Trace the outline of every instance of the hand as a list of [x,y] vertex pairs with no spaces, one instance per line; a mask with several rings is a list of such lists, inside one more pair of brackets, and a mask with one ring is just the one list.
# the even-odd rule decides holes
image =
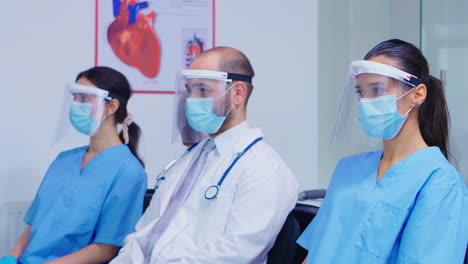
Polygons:
[[8,255],[0,259],[0,264],[18,264],[18,262],[17,258],[16,258],[12,256]]

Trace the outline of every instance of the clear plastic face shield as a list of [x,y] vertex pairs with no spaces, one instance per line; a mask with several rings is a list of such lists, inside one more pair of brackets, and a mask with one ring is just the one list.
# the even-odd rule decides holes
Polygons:
[[229,117],[234,105],[231,101],[229,90],[233,87],[233,81],[238,80],[251,82],[251,78],[247,76],[216,71],[206,70],[182,70],[177,77],[175,93],[173,132],[172,143],[179,142],[188,145],[199,142],[208,135],[217,133]]
[[111,100],[108,91],[95,87],[82,85],[75,83],[66,85],[60,120],[58,123],[57,134],[53,141],[53,144],[84,144],[84,140],[89,141],[89,136],[93,136],[98,130],[104,118],[106,102]]
[[344,89],[332,138],[332,143],[361,144],[366,144],[370,146],[375,146],[379,144],[384,140],[390,140],[396,137],[404,124],[414,105],[403,99],[412,92],[417,85],[421,84],[420,80],[414,76],[391,66],[385,64],[364,60],[359,60],[351,63]]

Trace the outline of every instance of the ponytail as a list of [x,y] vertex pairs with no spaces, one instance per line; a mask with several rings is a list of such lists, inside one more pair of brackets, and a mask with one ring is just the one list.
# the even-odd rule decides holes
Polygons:
[[427,90],[427,96],[425,100],[419,108],[418,118],[420,131],[425,142],[430,146],[437,146],[448,160],[449,156],[448,143],[449,119],[450,120],[448,109],[444,93],[444,88],[442,82],[438,79],[432,76],[429,76],[429,81],[426,82]]
[[[127,145],[132,153],[139,161],[142,165],[144,168],[145,166],[143,159],[139,156],[138,151],[140,135],[141,135],[141,130],[138,125],[134,122],[132,122],[128,127],[128,141]],[[120,140],[125,144],[124,132],[122,130],[119,134],[119,136]]]

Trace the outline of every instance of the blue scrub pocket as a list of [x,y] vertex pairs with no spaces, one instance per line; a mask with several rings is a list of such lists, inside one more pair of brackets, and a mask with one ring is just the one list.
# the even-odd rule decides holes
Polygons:
[[397,249],[401,238],[401,232],[407,220],[409,213],[407,210],[401,209],[383,201],[377,201],[363,221],[360,228],[357,239],[355,242],[355,246],[364,251],[364,253],[370,254],[369,258],[378,259],[385,263]]
[[91,195],[78,188],[69,188],[63,197],[62,204],[63,215],[67,220],[62,223],[63,227],[70,236],[77,236],[82,235],[89,236],[93,232],[96,225],[101,203],[96,198],[96,194]]

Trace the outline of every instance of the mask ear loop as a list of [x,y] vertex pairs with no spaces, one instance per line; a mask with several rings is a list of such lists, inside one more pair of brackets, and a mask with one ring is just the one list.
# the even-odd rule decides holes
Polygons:
[[408,91],[401,96],[396,99],[397,101],[404,97],[410,93],[416,88],[414,87]]
[[234,87],[234,83],[232,83],[232,84],[229,88],[224,91],[226,92],[224,92],[220,95],[213,99],[214,102],[216,100],[223,96],[228,92]]
[[[230,87],[227,89],[226,90],[224,93],[213,99],[213,101],[214,101],[223,96],[233,88],[235,84],[233,82]],[[227,117],[231,112],[233,110],[234,104],[232,104],[228,111],[224,114],[224,117]]]
[[[104,120],[111,115],[113,114],[106,114],[108,115],[103,115],[101,119],[102,122]],[[108,97],[104,97],[103,100],[109,102],[114,98]],[[103,104],[105,105],[108,103]],[[103,112],[105,110],[104,108]],[[120,104],[120,101],[119,102]]]
[[[414,87],[408,91],[398,98],[395,100],[397,101],[401,99],[410,93],[416,88]],[[407,116],[410,112],[415,107],[413,104],[408,111],[402,116]]]

